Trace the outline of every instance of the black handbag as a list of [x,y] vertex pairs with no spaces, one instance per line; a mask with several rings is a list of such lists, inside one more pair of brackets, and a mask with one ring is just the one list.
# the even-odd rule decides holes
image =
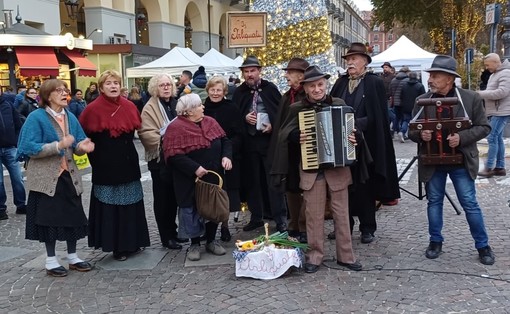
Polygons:
[[207,220],[219,223],[227,220],[229,216],[229,200],[227,192],[222,189],[223,183],[222,177],[214,171],[208,170],[208,172],[217,176],[219,180],[219,184],[210,183],[197,178],[195,184],[195,197],[198,214],[203,218]]

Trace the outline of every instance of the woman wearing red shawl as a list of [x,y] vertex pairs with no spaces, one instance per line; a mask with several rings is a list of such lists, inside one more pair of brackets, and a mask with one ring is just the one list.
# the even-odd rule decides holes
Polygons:
[[224,255],[226,251],[215,238],[218,223],[209,221],[204,224],[204,220],[198,215],[195,203],[195,178],[199,177],[206,181],[217,183],[217,178],[210,174],[208,176],[208,169],[220,174],[232,168],[232,146],[224,131],[214,119],[204,115],[204,109],[200,97],[196,94],[189,94],[180,97],[176,107],[177,117],[169,125],[164,136],[163,145],[165,159],[173,170],[173,174],[176,197],[179,208],[180,225],[191,240],[191,244],[187,254],[188,260],[195,261],[200,259],[200,237],[205,231],[206,245],[206,251],[216,255]]
[[144,207],[142,186],[140,180],[141,175],[138,155],[133,142],[134,133],[141,125],[140,115],[135,105],[128,100],[120,96],[120,87],[121,78],[119,73],[113,70],[109,70],[102,73],[98,81],[100,96],[87,106],[80,116],[80,123],[88,137],[95,143],[95,151],[89,154],[89,158],[92,168],[92,189],[90,199],[88,245],[96,249],[101,248],[105,252],[113,252],[113,257],[120,261],[126,260],[129,255],[138,252],[144,247],[150,246],[149,236]]

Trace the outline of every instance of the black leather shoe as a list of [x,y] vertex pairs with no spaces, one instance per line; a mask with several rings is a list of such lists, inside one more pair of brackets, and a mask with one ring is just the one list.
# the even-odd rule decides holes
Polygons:
[[277,231],[281,233],[283,233],[287,231],[287,225],[284,223],[279,223],[281,224],[277,224],[276,227]]
[[305,272],[308,273],[314,273],[318,271],[319,267],[319,265],[309,264],[311,263],[305,263],[304,268]]
[[59,267],[51,269],[46,269],[47,276],[48,275],[55,277],[63,277],[67,276],[68,272],[63,266],[59,266]]
[[0,214],[0,220],[5,220],[9,218],[6,212],[5,211],[1,213]]
[[336,238],[335,232],[334,230],[328,234],[327,237],[329,240],[335,240]]
[[490,246],[488,246],[478,249],[479,255],[479,259],[482,264],[487,265],[493,265],[495,262],[495,258],[492,250]]
[[26,206],[19,206],[21,207],[17,207],[16,212],[16,214],[26,215]]
[[264,223],[263,221],[256,222],[250,221],[248,224],[243,227],[243,231],[251,231],[261,227],[265,224]]
[[221,233],[220,240],[224,242],[228,242],[231,241],[231,235],[229,230],[228,227],[221,227],[220,231]]
[[72,270],[76,270],[82,272],[86,272],[91,270],[92,269],[92,265],[89,263],[85,261],[81,262],[73,264],[69,264],[69,269]]
[[189,239],[180,238],[176,238],[175,241],[178,243],[185,243],[189,242]]
[[119,252],[115,251],[117,252],[113,252],[113,258],[118,261],[123,261],[127,260],[127,253],[125,252]]
[[356,261],[353,263],[344,263],[340,261],[337,261],[337,264],[343,267],[345,267],[351,270],[356,271],[361,271],[362,269],[362,264],[357,261]]
[[302,232],[299,237],[298,240],[301,243],[307,243],[307,234],[306,232]]
[[362,233],[361,236],[361,243],[367,244],[373,242],[374,239],[374,235],[370,233]]
[[430,259],[433,259],[438,258],[442,251],[442,242],[435,242],[431,241],[428,246],[425,253],[425,256]]
[[179,250],[182,249],[182,245],[178,244],[175,239],[171,239],[163,243],[163,246],[169,249],[175,250]]

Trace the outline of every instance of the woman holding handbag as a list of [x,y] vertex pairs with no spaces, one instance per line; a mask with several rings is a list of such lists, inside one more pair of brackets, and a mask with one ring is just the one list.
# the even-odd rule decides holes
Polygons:
[[210,174],[208,176],[208,169],[222,174],[224,170],[232,169],[232,146],[224,131],[214,119],[204,115],[204,109],[200,97],[195,94],[188,94],[179,98],[176,108],[177,118],[169,124],[165,133],[163,143],[163,150],[166,161],[173,170],[174,183],[181,224],[185,231],[191,239],[191,244],[186,257],[191,261],[196,261],[200,259],[200,238],[205,228],[206,251],[216,255],[223,255],[227,252],[215,239],[218,223],[210,220],[204,224],[203,218],[198,215],[195,199],[195,181],[197,177],[207,181],[215,182],[216,178]]

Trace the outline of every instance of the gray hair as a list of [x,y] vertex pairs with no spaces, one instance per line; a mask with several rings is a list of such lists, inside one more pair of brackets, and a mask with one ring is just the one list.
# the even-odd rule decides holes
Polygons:
[[501,63],[501,59],[499,55],[495,53],[491,53],[487,54],[484,58],[484,60],[495,61]]
[[164,78],[168,78],[170,81],[172,85],[172,97],[176,97],[176,87],[174,79],[170,75],[166,74],[155,74],[149,81],[148,86],[148,90],[149,94],[153,97],[159,97],[158,92],[158,87],[160,80]]
[[177,103],[176,107],[176,111],[177,115],[182,115],[187,116],[189,112],[190,111],[203,105],[199,95],[198,94],[190,93],[192,94],[187,94],[180,97]]

